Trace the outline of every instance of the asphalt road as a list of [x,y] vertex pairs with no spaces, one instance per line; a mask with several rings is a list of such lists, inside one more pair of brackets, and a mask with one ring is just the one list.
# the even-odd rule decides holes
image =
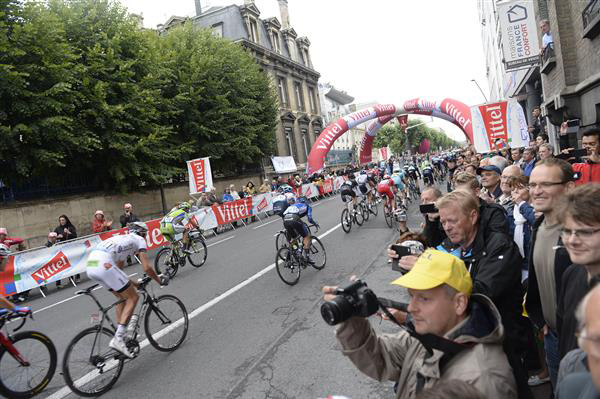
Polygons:
[[[174,294],[184,302],[191,317],[188,335],[183,345],[173,353],[158,352],[150,346],[144,348],[137,359],[127,362],[118,383],[103,398],[323,398],[329,395],[344,395],[351,398],[393,398],[392,384],[374,381],[359,373],[349,361],[341,355],[332,328],[321,319],[321,286],[344,284],[353,273],[365,280],[378,295],[399,300],[407,299],[405,291],[389,284],[397,275],[386,262],[385,249],[396,236],[385,224],[381,207],[378,215],[346,235],[338,224],[343,206],[338,196],[315,203],[314,216],[322,228],[317,234],[321,238],[327,253],[327,265],[321,272],[310,268],[304,270],[298,284],[292,287],[283,284],[272,265],[275,259],[274,236],[282,227],[280,219],[272,218],[209,239],[208,260],[199,270],[186,265],[161,293]],[[74,297],[75,288],[66,288],[45,298],[32,299],[28,304],[36,310],[34,321],[27,328],[43,331],[54,341],[61,360],[67,344],[78,332],[91,325],[90,316],[96,309],[92,301],[85,297]],[[51,384],[40,397],[63,398],[76,398],[65,385],[59,368]],[[417,229],[422,218],[414,204],[409,210],[409,228]],[[395,331],[395,325],[372,318],[372,324],[382,331]],[[103,289],[95,291],[106,305],[114,300],[110,293]],[[126,269],[128,274],[141,273],[141,266],[133,265]],[[79,287],[87,287],[92,283],[86,280]]]

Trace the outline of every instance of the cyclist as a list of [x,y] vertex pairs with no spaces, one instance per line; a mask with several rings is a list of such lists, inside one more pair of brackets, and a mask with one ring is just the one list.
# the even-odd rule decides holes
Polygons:
[[[182,202],[171,210],[160,222],[160,230],[164,238],[171,242],[182,240],[184,247],[183,253],[190,254],[189,248],[190,244],[189,235],[190,228],[198,228],[198,225],[194,218],[190,217],[189,213],[192,209],[192,205],[187,202]],[[192,225],[192,227],[188,227],[188,223]]]
[[348,197],[350,197],[352,201],[353,207],[353,211],[356,206],[356,198],[357,194],[356,192],[358,185],[356,181],[353,173],[349,173],[346,180],[342,184],[340,187],[340,192],[342,200],[345,204],[348,200]]
[[400,168],[396,168],[393,172],[391,177],[394,182],[394,186],[396,190],[395,193],[398,194],[404,207],[406,208],[405,199],[408,195],[406,192],[407,187],[405,184],[406,181],[403,173]]
[[371,187],[369,183],[369,178],[367,174],[366,170],[361,170],[359,175],[356,179],[357,185],[358,183],[359,192],[362,197],[367,196],[370,198],[370,191]]
[[289,204],[295,202],[295,197],[292,186],[287,185],[283,185],[277,190],[280,194],[275,197],[273,203],[273,213],[282,217]]
[[396,210],[396,204],[394,200],[394,194],[392,190],[395,185],[394,181],[389,175],[385,175],[383,179],[377,186],[377,190],[380,195],[386,197],[386,205],[394,211]]
[[302,220],[302,217],[306,216],[309,222],[315,225],[318,230],[319,225],[312,217],[312,210],[305,197],[300,197],[284,211],[283,224],[289,237],[293,238],[299,235],[303,237],[304,251],[303,256],[307,262],[313,264],[314,262],[308,256],[312,240],[309,228]]
[[109,346],[131,359],[133,356],[126,345],[125,340],[128,322],[135,309],[138,299],[138,294],[135,289],[136,283],[130,281],[125,273],[121,270],[124,266],[127,257],[139,254],[139,258],[145,273],[162,286],[168,284],[168,278],[164,276],[159,277],[154,270],[149,261],[147,254],[146,235],[148,231],[147,225],[142,222],[133,222],[128,225],[128,234],[115,236],[103,241],[92,250],[87,260],[86,271],[89,278],[101,284],[115,295],[118,299],[125,299],[124,303],[117,304],[116,309],[118,327],[114,337],[110,342]]
[[421,169],[423,177],[423,181],[425,185],[434,185],[433,168],[431,165],[428,160],[424,160],[421,165]]

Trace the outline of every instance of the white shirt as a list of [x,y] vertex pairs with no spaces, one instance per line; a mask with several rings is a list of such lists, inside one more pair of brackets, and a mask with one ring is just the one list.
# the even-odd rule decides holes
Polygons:
[[130,256],[132,256],[137,253],[142,252],[147,250],[146,240],[142,237],[134,233],[130,233],[125,235],[117,235],[105,240],[96,246],[94,250],[100,250],[110,254],[115,262],[124,261]]
[[551,33],[549,32],[546,33],[545,32],[542,38],[543,42],[543,49],[544,49],[549,45],[547,44],[553,43],[553,39]]

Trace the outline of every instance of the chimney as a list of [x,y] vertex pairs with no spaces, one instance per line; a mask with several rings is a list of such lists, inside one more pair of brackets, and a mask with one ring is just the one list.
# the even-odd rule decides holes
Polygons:
[[287,0],[278,0],[280,11],[281,20],[282,28],[285,29],[289,29],[290,27],[289,15],[288,4]]
[[201,0],[195,0],[195,2],[196,16],[200,16],[202,12],[202,9]]

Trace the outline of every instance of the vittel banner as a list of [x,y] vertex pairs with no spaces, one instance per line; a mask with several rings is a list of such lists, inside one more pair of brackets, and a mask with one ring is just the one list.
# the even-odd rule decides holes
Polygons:
[[479,105],[471,108],[474,140],[473,143],[477,151],[481,153],[486,153],[498,149],[495,145],[496,141],[499,140],[513,148],[526,147],[528,144],[528,136],[526,119],[523,109],[516,100],[510,100],[496,103]]
[[212,175],[209,158],[207,157],[187,161],[189,184],[190,194],[209,191],[213,188],[212,181]]
[[498,11],[500,31],[502,39],[502,46],[505,68],[507,71],[521,68],[538,63],[540,49],[536,27],[536,21],[534,13],[534,6],[532,0],[513,0],[498,3]]

